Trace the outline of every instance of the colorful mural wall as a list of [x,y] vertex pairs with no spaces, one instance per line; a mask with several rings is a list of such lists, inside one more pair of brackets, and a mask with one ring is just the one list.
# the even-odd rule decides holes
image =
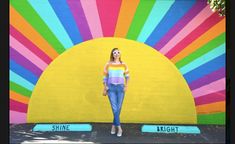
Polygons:
[[221,17],[216,13],[212,12],[206,0],[19,0],[10,0],[10,76],[10,123],[45,122],[111,122],[111,110],[107,98],[102,96],[102,77],[104,64],[108,61],[110,52],[113,47],[119,47],[122,53],[122,58],[129,66],[131,78],[123,106],[121,118],[124,122],[137,123],[170,123],[203,124],[225,124],[225,22],[225,17]]

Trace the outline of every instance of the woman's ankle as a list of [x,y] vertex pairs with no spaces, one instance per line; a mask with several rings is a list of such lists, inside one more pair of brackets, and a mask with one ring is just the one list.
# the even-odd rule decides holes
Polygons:
[[121,130],[122,132],[122,130],[121,126],[117,126],[118,130]]

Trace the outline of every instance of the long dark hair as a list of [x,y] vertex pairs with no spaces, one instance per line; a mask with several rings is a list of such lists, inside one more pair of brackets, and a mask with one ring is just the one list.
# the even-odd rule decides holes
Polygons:
[[[120,50],[117,48],[113,48],[110,55],[110,62],[113,62],[114,61],[113,52],[116,50]],[[119,58],[120,63],[122,63],[121,56]]]

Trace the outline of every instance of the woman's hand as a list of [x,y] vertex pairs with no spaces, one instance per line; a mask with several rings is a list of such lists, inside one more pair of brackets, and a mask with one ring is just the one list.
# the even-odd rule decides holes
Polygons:
[[128,91],[127,90],[127,85],[125,85],[124,88],[124,92]]
[[107,90],[106,91],[110,88],[107,86],[106,86],[103,88]]
[[106,96],[107,95],[107,91],[105,87],[103,91],[103,96]]
[[105,86],[103,92],[103,96],[106,96],[107,94],[108,88],[109,87]]

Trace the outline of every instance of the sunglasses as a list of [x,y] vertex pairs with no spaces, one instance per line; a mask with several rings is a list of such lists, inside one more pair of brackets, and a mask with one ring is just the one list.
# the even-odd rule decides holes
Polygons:
[[113,55],[120,55],[120,52],[119,51],[115,51],[114,50]]

